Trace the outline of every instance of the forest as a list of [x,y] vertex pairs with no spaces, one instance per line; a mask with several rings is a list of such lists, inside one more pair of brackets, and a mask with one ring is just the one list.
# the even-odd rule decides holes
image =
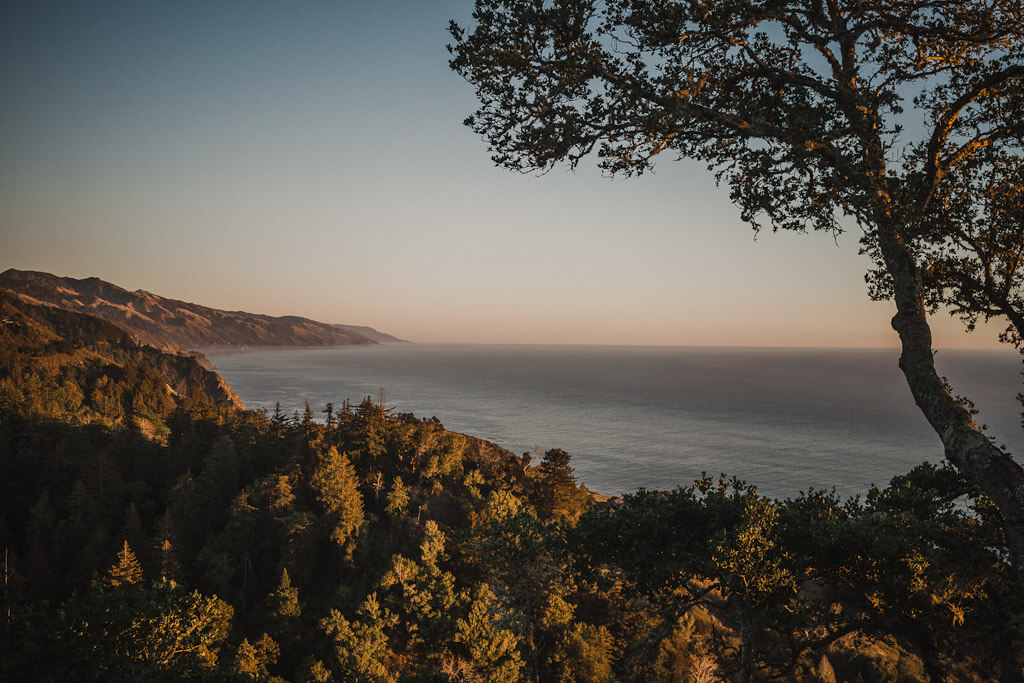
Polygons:
[[644,491],[606,502],[577,482],[566,451],[518,454],[371,400],[306,407],[304,414],[242,409],[204,393],[209,380],[194,360],[141,347],[106,321],[5,296],[0,299],[0,534],[4,555],[1,680],[523,681],[817,681],[1018,680],[1022,670],[1022,587],[1009,564],[999,511],[948,464],[923,464],[882,488],[843,501],[830,491],[809,491],[786,501],[762,497],[755,486],[727,476],[708,476],[670,491]]

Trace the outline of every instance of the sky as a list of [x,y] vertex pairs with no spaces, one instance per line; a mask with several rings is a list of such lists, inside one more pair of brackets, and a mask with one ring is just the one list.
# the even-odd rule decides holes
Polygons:
[[[60,2],[7,0],[0,11],[0,266],[80,278],[96,276],[119,285],[217,308],[366,325],[414,342],[896,347],[891,304],[868,301],[863,276],[870,263],[859,254],[856,231],[839,236],[753,233],[703,166],[666,159],[640,179],[609,179],[584,161],[574,173],[560,167],[544,175],[520,175],[493,166],[484,143],[461,123],[475,108],[473,88],[447,67],[448,21],[469,22],[471,0],[398,0],[311,2]],[[944,315],[934,318],[937,347],[998,347],[993,327],[965,336],[960,323]]]

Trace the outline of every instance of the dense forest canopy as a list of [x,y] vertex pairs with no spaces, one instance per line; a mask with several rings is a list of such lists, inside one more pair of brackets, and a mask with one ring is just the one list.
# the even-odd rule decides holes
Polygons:
[[206,394],[200,380],[172,390],[177,364],[193,360],[137,346],[123,332],[100,319],[5,298],[0,335],[0,532],[5,572],[0,637],[0,680],[533,681],[896,680],[1012,680],[1022,672],[1022,595],[1018,575],[1009,568],[1001,518],[990,501],[951,467],[926,465],[845,502],[822,490],[785,500],[769,500],[741,480],[710,476],[670,492],[641,492],[601,504],[575,480],[568,452],[518,455],[366,398],[356,406],[346,401],[298,414],[240,409]]
[[702,161],[728,186],[744,220],[759,228],[840,232],[856,224],[872,267],[868,275],[871,296],[893,300],[897,311],[891,322],[903,345],[900,365],[918,407],[941,439],[947,459],[997,503],[1015,566],[1024,573],[1024,469],[988,439],[972,418],[970,408],[935,371],[928,312],[946,307],[972,327],[982,318],[1004,324],[1003,340],[1024,351],[1024,184],[1024,7],[1019,0],[718,0],[476,0],[472,27],[452,25],[451,66],[475,87],[480,107],[465,122],[487,140],[495,163],[520,172],[546,171],[562,161],[573,167],[591,153],[609,174],[641,175],[663,153]]

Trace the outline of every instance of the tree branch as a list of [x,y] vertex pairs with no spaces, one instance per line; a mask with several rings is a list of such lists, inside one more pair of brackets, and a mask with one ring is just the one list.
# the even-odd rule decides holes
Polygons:
[[947,167],[940,160],[940,154],[956,121],[963,109],[991,88],[1019,76],[1024,75],[1024,65],[1013,65],[980,80],[949,105],[936,124],[928,143],[925,162],[926,183],[922,190],[917,204],[918,211],[922,213],[926,210]]

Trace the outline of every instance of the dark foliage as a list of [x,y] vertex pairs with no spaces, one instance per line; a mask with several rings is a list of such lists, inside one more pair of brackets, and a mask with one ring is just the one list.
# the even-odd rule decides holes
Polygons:
[[[813,681],[825,676],[886,680],[1007,678],[1022,665],[1019,582],[1007,564],[1000,518],[954,469],[925,465],[862,498],[843,502],[817,491],[786,502],[765,499],[743,481],[707,478],[672,492],[637,492],[620,502],[595,504],[573,476],[568,453],[553,448],[537,465],[489,443],[445,430],[438,420],[393,413],[371,400],[324,411],[327,419],[234,409],[200,394],[169,393],[162,369],[177,359],[148,358],[122,336],[105,343],[125,354],[123,364],[94,353],[111,329],[89,320],[79,335],[57,335],[59,325],[33,317],[4,340],[4,354],[20,359],[0,379],[28,398],[5,402],[0,418],[0,537],[5,553],[4,618],[0,635],[2,680],[299,680],[630,681],[768,677]],[[91,397],[104,376],[118,414],[104,413]]]

